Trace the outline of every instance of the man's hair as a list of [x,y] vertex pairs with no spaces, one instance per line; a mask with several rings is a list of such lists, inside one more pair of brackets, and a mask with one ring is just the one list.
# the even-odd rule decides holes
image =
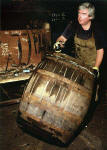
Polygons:
[[95,9],[94,5],[88,2],[83,2],[85,3],[80,4],[78,8],[78,10],[84,9],[88,9],[89,13],[89,16],[92,17],[93,20],[95,17]]

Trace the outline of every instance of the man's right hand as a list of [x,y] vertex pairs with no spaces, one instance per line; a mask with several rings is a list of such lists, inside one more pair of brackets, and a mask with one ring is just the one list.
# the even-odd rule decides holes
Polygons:
[[61,48],[65,47],[64,46],[64,42],[60,41],[56,42],[53,46],[53,50],[54,48],[55,52],[61,52]]

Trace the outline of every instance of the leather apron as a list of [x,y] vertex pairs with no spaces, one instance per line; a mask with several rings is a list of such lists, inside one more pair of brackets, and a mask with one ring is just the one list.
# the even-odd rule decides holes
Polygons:
[[76,58],[78,58],[84,63],[92,67],[95,65],[96,57],[96,51],[95,40],[93,36],[93,33],[91,38],[90,36],[90,38],[86,40],[78,38],[77,35],[78,34],[75,34],[74,41],[75,44]]

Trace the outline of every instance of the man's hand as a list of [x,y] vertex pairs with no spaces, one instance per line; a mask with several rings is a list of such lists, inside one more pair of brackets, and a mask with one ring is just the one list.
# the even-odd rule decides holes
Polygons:
[[93,67],[93,71],[96,79],[100,78],[99,77],[99,68],[97,67]]
[[55,43],[53,47],[53,48],[55,51],[56,52],[61,52],[61,48],[65,47],[64,46],[64,42],[60,41],[59,41]]

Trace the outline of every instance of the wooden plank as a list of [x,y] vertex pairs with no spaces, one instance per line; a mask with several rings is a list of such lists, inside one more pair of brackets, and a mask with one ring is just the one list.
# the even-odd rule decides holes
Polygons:
[[0,108],[2,106],[6,106],[19,103],[21,99],[22,98],[18,98],[18,99],[9,100],[0,102]]
[[9,78],[8,77],[4,79],[1,79],[0,77],[0,83],[2,84],[12,82],[18,81],[27,80],[29,79],[32,73],[27,73],[29,74],[23,74],[16,77],[13,77],[13,76]]

